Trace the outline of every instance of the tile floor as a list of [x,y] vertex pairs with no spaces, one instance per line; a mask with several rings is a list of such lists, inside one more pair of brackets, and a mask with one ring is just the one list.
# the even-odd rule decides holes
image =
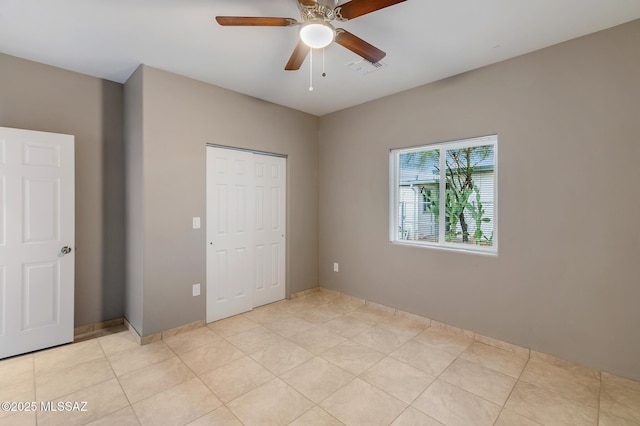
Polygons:
[[36,401],[87,402],[86,411],[0,412],[0,425],[210,425],[571,425],[640,425],[640,383],[533,353],[530,357],[491,346],[465,336],[433,327],[428,320],[397,315],[386,310],[364,305],[362,301],[321,291],[299,299],[283,301],[145,346],[138,346],[126,330],[74,344],[0,361],[0,401]]

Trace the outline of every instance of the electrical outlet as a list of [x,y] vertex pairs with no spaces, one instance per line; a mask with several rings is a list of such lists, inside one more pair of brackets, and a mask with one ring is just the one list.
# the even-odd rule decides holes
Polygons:
[[335,272],[339,272],[339,264],[336,262],[334,262],[333,265],[333,271]]
[[200,295],[200,284],[198,283],[199,284],[194,284],[192,287],[192,295],[195,297]]
[[201,225],[200,217],[193,217],[192,221],[192,225],[193,229],[198,229],[202,226]]

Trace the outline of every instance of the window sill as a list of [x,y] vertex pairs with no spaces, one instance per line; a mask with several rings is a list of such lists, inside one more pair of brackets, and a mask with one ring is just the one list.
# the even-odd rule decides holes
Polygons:
[[390,242],[391,245],[405,246],[429,249],[433,249],[441,251],[456,252],[466,254],[471,254],[492,257],[498,257],[497,248],[489,248],[485,249],[456,247],[451,245],[444,245],[414,242],[402,240],[395,240]]

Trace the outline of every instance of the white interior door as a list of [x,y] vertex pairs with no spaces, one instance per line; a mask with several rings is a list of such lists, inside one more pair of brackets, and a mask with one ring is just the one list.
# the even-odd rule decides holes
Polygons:
[[0,127],[0,358],[11,356],[73,341],[74,315],[74,251],[74,200],[74,136],[6,128]]
[[285,245],[286,199],[286,158],[254,154],[255,226],[255,296],[253,306],[255,307],[281,300],[286,297],[285,282],[285,259],[286,249]]
[[207,323],[251,310],[253,306],[253,234],[253,155],[248,152],[208,147],[207,154]]
[[207,147],[207,323],[251,310],[254,307],[284,299],[286,295],[285,281],[286,158],[277,157],[236,150],[213,147]]

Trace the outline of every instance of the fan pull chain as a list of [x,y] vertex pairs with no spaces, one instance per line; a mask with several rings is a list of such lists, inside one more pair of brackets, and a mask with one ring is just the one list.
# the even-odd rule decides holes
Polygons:
[[325,49],[323,46],[322,53],[322,77],[326,77],[325,66]]
[[309,91],[313,91],[313,49],[310,49],[310,82]]

